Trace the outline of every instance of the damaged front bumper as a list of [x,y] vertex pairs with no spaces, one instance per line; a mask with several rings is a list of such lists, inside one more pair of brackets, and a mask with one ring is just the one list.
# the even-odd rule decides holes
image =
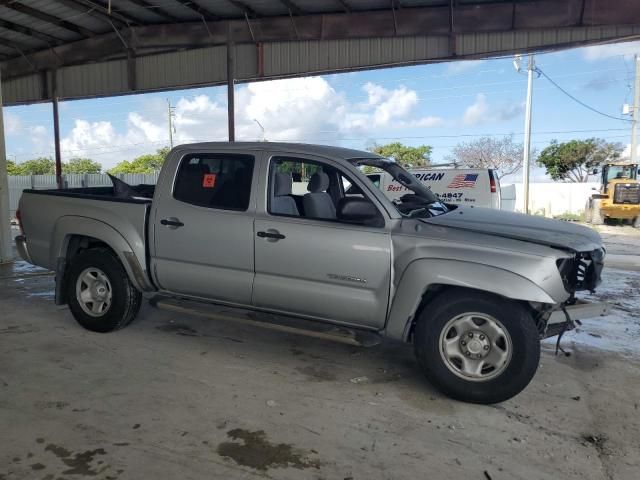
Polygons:
[[543,334],[543,338],[548,338],[573,329],[580,320],[604,316],[610,313],[610,308],[608,304],[604,302],[590,302],[583,300],[577,300],[574,304],[565,306],[561,309],[556,310],[551,313],[545,323],[545,328]]

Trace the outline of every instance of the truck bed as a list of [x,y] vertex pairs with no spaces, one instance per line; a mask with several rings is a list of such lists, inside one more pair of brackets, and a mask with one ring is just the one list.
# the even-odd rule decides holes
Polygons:
[[48,190],[24,190],[19,205],[30,255],[34,263],[53,270],[56,266],[57,259],[65,254],[64,249],[69,235],[95,236],[101,240],[111,239],[119,244],[120,254],[126,251],[133,253],[142,268],[146,267],[147,232],[148,218],[155,186],[151,185],[139,185],[126,192],[118,191],[112,187],[95,187]]
[[56,189],[38,190],[28,189],[23,191],[23,193],[42,195],[48,195],[92,199],[104,201],[108,201],[134,203],[151,203],[155,190],[155,185],[143,185],[130,186],[131,192],[117,192],[113,186],[107,187],[90,187],[63,189]]

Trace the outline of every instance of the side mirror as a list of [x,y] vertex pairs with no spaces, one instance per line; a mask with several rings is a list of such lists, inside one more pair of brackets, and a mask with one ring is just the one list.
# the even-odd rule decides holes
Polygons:
[[373,203],[366,199],[354,197],[346,197],[341,199],[338,203],[336,215],[338,220],[349,223],[354,223],[372,226],[384,226],[384,221],[377,208]]

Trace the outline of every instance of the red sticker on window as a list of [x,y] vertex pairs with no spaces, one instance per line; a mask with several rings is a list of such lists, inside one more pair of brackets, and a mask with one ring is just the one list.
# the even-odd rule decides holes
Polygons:
[[216,179],[216,174],[205,174],[203,178],[203,182],[202,186],[205,188],[213,188],[215,187]]

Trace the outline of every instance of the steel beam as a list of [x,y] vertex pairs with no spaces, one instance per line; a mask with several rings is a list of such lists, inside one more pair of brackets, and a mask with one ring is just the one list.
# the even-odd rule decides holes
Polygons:
[[130,2],[144,8],[148,11],[157,15],[170,22],[174,22],[178,20],[176,17],[166,10],[152,3],[150,3],[145,0],[127,0]]
[[16,32],[26,36],[32,37],[39,40],[46,42],[49,44],[56,45],[60,43],[60,39],[49,34],[44,33],[12,22],[6,20],[0,19],[0,27],[4,28],[8,30]]
[[257,12],[247,5],[241,1],[239,0],[227,0],[227,2],[231,4],[243,12],[243,14],[247,15],[251,17],[256,17],[258,16]]
[[349,4],[348,4],[346,0],[336,0],[338,4],[339,4],[346,13],[350,13],[351,12],[351,8]]
[[38,19],[55,25],[59,27],[85,37],[93,37],[95,32],[73,23],[42,11],[20,3],[16,1],[8,0],[0,0],[0,5],[4,6],[4,7]]
[[215,21],[220,19],[220,17],[204,7],[199,4],[193,0],[174,0],[178,3],[192,11],[202,16],[205,20],[210,21]]
[[[209,35],[202,35],[202,21],[123,28],[120,33],[129,47],[135,49],[137,56],[144,56],[147,52],[168,51],[226,44],[230,40],[237,44],[250,43],[396,37],[409,36],[450,36],[452,27],[457,36],[470,33],[496,33],[513,31],[514,19],[516,31],[552,28],[567,28],[580,22],[581,9],[551,9],[549,0],[538,0],[516,4],[515,18],[512,3],[488,3],[479,8],[458,4],[455,9],[455,22],[452,26],[450,5],[428,8],[404,8],[395,11],[396,23],[389,20],[390,11],[386,10],[325,14],[313,14],[296,16],[294,27],[289,16],[253,18],[249,24],[245,19],[223,20],[215,22],[207,22]],[[78,64],[115,58],[126,58],[121,41],[113,31],[91,38],[61,45],[27,55],[30,62],[40,70],[54,69],[60,66]],[[585,26],[640,25],[640,2],[632,3],[625,2],[625,10],[606,11],[599,24],[597,18],[585,14],[583,21]],[[34,68],[23,58],[13,58],[0,65],[7,79],[30,73]],[[581,44],[579,37],[565,44]]]
[[109,24],[115,23],[121,26],[128,25],[128,22],[119,17],[119,15],[112,13],[110,16],[108,13],[101,11],[98,5],[91,5],[91,2],[86,3],[79,0],[57,0],[58,2],[71,9],[85,14],[103,21]]
[[0,263],[10,262],[13,258],[12,252],[9,193],[6,155],[5,144],[2,105],[2,82],[0,77]]
[[52,75],[52,93],[53,115],[54,138],[55,160],[55,169],[56,181],[58,188],[62,188],[62,166],[60,144],[59,114],[58,101],[57,72],[53,70]]
[[27,52],[31,51],[35,48],[21,43],[16,43],[16,42],[12,40],[8,40],[1,37],[0,38],[0,45],[5,47],[10,48],[18,52]]
[[235,48],[233,42],[227,42],[226,68],[227,72],[227,89],[228,103],[227,107],[228,113],[228,138],[230,142],[235,141],[235,83],[234,79],[235,73],[234,64],[235,58]]
[[101,0],[72,0],[88,6],[93,7],[111,17],[120,18],[124,23],[136,25],[136,24],[141,25],[147,23],[143,21],[137,17],[131,14],[116,8],[111,8],[110,13],[109,12],[109,6],[108,2]]
[[290,13],[294,15],[302,15],[303,13],[302,9],[296,4],[291,0],[278,0],[285,6],[286,6]]

